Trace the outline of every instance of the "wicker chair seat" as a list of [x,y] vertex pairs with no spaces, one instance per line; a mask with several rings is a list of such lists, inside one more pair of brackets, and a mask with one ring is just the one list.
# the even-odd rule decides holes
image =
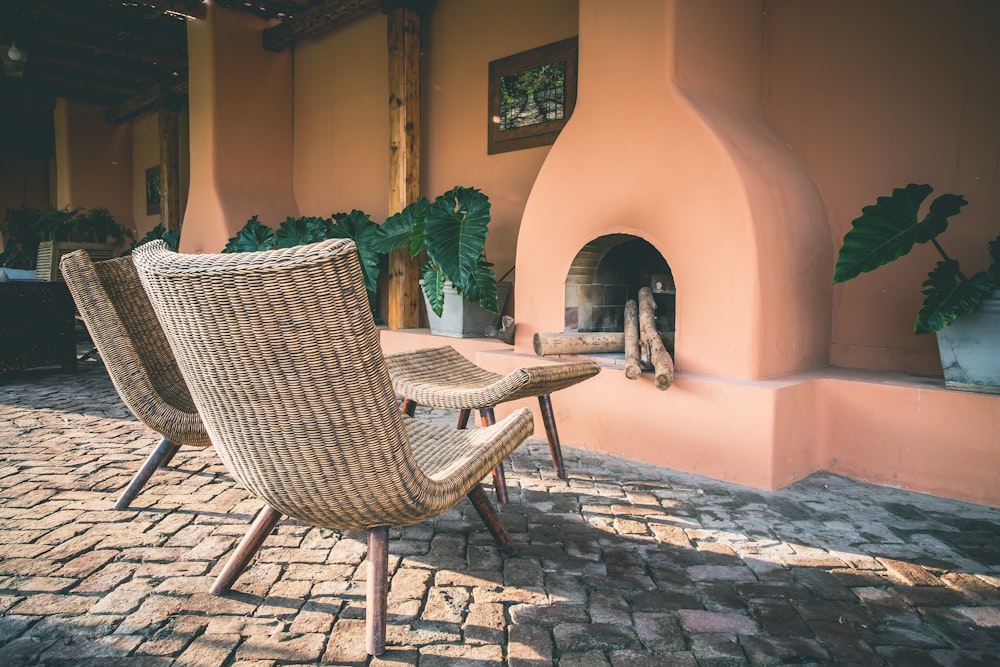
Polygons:
[[572,386],[597,374],[601,367],[589,359],[549,365],[519,368],[505,375],[491,372],[473,363],[451,346],[444,346],[387,355],[386,362],[395,390],[403,396],[423,405],[436,408],[457,410],[466,409],[478,409],[510,401],[544,395]]
[[[600,371],[600,366],[592,360],[580,360],[562,363],[518,368],[505,375],[489,371],[471,362],[451,346],[442,346],[386,355],[386,361],[395,391],[404,397],[403,411],[412,417],[418,404],[440,409],[459,410],[458,429],[466,428],[471,410],[479,410],[483,425],[495,423],[493,408],[496,404],[537,396],[555,471],[558,477],[565,478],[566,474],[550,394],[574,385],[592,377]],[[500,502],[508,502],[504,470],[502,464],[493,471],[495,489]]]

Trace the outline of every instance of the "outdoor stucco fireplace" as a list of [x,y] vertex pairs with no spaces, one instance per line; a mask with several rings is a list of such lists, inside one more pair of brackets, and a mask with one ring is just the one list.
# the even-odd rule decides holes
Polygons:
[[513,354],[493,356],[498,367],[544,363],[535,353],[535,334],[620,330],[625,293],[659,285],[657,307],[664,333],[674,331],[675,380],[666,391],[657,390],[651,372],[630,380],[616,362],[609,363],[596,378],[561,393],[555,406],[564,442],[773,489],[812,467],[808,428],[800,428],[801,407],[777,378],[823,366],[829,357],[831,242],[824,204],[802,161],[759,119],[756,97],[739,87],[705,89],[720,74],[708,67],[716,61],[698,59],[700,69],[684,68],[680,61],[700,45],[683,41],[687,23],[702,25],[707,9],[700,3],[639,3],[629,12],[614,11],[613,4],[584,0],[580,4],[579,90],[575,110],[542,164],[525,207],[517,239],[514,319],[517,323]]

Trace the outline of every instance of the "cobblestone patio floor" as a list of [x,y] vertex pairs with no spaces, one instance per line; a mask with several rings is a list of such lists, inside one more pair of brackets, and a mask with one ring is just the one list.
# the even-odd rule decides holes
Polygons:
[[[0,376],[0,665],[194,665],[198,666],[316,664],[511,666],[778,665],[1000,665],[1000,510],[865,484],[822,472],[773,494],[566,447],[567,481],[554,478],[544,441],[532,440],[512,457],[507,474],[512,500],[500,510],[519,553],[502,559],[467,501],[438,520],[391,533],[388,652],[377,660],[363,655],[365,538],[283,521],[229,596],[211,596],[209,583],[261,504],[233,483],[212,452],[184,448],[126,511],[113,511],[112,503],[158,438],[124,410],[100,363],[88,362],[75,375],[44,368]],[[423,414],[450,423],[453,414]]]

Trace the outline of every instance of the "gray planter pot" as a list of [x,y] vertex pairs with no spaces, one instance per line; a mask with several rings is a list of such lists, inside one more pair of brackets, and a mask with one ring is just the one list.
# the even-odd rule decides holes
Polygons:
[[958,390],[1000,394],[1000,290],[995,290],[990,297],[985,298],[972,314],[959,317],[949,326],[937,332],[937,338],[946,387]]
[[[500,316],[483,309],[479,304],[466,301],[450,282],[446,282],[444,288],[445,297],[442,317],[437,317],[431,308],[424,293],[424,299],[431,334],[460,338],[485,337],[485,329],[489,326],[497,326]],[[512,286],[510,282],[497,282],[498,304],[501,313]]]

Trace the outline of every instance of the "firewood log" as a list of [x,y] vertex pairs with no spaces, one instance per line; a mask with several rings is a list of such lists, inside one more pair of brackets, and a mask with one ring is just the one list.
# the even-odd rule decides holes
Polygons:
[[661,390],[667,390],[673,381],[674,373],[673,360],[667,352],[662,340],[656,328],[655,319],[656,304],[651,291],[648,287],[642,287],[639,292],[639,324],[641,345],[648,346],[650,359],[655,373],[655,386]]
[[624,351],[624,332],[559,332],[557,333],[536,333],[533,338],[534,352],[539,356],[570,354],[620,352]]
[[625,361],[625,377],[632,380],[639,378],[642,372],[640,360],[639,319],[637,301],[629,299],[626,304],[625,309],[624,331]]

